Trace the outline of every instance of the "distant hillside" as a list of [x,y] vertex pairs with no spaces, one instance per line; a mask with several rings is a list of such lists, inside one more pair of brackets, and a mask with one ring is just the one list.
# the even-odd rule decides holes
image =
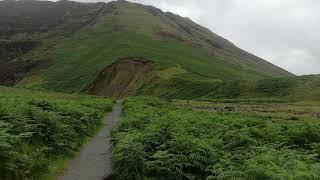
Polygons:
[[223,38],[200,26],[190,20],[171,13],[165,13],[156,8],[122,1],[107,3],[81,3],[66,1],[55,2],[35,1],[7,1],[0,1],[0,70],[0,84],[37,89],[41,89],[73,93],[74,92],[85,92],[104,95],[124,96],[137,93],[148,94],[162,94],[159,90],[170,91],[179,88],[185,89],[197,87],[204,82],[209,84],[214,83],[218,86],[224,83],[230,84],[235,81],[242,81],[247,80],[254,81],[269,78],[290,77],[294,75],[268,62],[242,50]]

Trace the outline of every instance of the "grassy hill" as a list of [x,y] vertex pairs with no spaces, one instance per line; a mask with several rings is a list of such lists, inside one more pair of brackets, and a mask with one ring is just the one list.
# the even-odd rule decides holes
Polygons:
[[[11,58],[2,62],[0,68],[5,69],[11,69],[2,72],[1,83],[36,89],[41,89],[71,93],[76,92],[91,92],[90,87],[103,78],[103,74],[113,64],[124,60],[147,61],[153,64],[151,69],[141,78],[134,78],[137,82],[127,82],[132,85],[131,89],[125,90],[124,94],[139,92],[152,95],[160,87],[171,90],[178,88],[193,88],[204,82],[224,82],[246,80],[258,80],[268,78],[289,77],[294,75],[236,47],[230,42],[200,26],[190,20],[171,13],[165,13],[153,7],[121,1],[108,3],[100,3],[86,4],[67,1],[54,2],[22,1],[1,1],[0,6],[1,25],[0,32],[4,46],[13,42],[18,43],[29,41],[35,42],[33,49],[27,49],[21,53],[15,53],[18,46],[8,49],[13,52]],[[116,68],[111,76],[119,79],[109,79],[104,87],[93,90],[112,94],[110,83],[123,81],[125,77],[117,74],[124,69]],[[186,87],[181,83],[173,83],[177,78],[186,81]],[[133,65],[130,70],[136,74],[139,70]],[[39,17],[45,11],[49,12]]]

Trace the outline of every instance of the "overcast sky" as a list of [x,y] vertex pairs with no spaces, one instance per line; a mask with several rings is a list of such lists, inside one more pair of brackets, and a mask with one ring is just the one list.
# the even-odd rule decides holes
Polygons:
[[[128,0],[130,1],[145,4],[153,5],[165,11],[170,11],[191,19],[203,26],[231,41],[241,48],[267,60],[287,70],[296,74],[320,74],[320,0],[224,0]],[[79,1],[92,2],[95,0],[80,0]],[[104,0],[105,3],[110,0]]]

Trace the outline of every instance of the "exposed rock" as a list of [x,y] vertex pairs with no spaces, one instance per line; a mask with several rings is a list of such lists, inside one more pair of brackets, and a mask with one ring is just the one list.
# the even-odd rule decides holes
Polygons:
[[10,63],[0,64],[0,83],[1,85],[12,86],[16,84],[21,80],[23,79],[26,74],[27,73],[33,68],[36,66],[36,63],[28,62],[12,62],[14,63]]
[[39,42],[35,41],[0,41],[0,63],[6,62],[18,57],[31,50],[39,44],[40,44]]
[[313,116],[317,118],[320,118],[320,112],[317,112],[313,113]]

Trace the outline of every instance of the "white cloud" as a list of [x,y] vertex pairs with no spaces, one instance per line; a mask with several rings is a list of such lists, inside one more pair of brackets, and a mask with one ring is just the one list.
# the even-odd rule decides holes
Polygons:
[[303,49],[287,49],[285,54],[281,53],[268,53],[264,54],[265,57],[269,59],[271,63],[277,64],[280,66],[287,67],[286,69],[292,72],[296,72],[296,73],[301,75],[308,74],[315,74],[319,73],[319,62],[315,56],[307,50]]

